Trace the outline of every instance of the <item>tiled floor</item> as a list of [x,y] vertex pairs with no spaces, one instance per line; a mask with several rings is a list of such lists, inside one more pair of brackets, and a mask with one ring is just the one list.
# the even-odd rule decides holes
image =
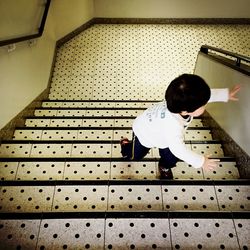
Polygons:
[[[119,139],[123,136],[131,137],[131,125],[135,117],[154,102],[163,99],[165,90],[170,81],[180,74],[193,72],[197,54],[201,45],[207,44],[249,56],[250,27],[245,25],[240,26],[224,25],[94,25],[61,47],[58,51],[49,97],[35,113],[33,117],[28,117],[24,128],[17,128],[12,141],[1,143],[0,148],[0,178],[3,182],[0,193],[0,249],[191,249],[249,249],[249,220],[239,216],[232,219],[231,211],[249,211],[249,186],[233,180],[240,177],[234,160],[225,157],[221,144],[213,140],[209,128],[204,127],[201,119],[195,119],[185,135],[187,146],[202,154],[211,154],[222,159],[219,166],[214,172],[205,172],[201,169],[195,169],[182,162],[174,169],[175,183],[163,183],[158,180],[157,160],[158,156],[157,149],[153,149],[143,162],[125,162],[120,157]],[[215,182],[228,179],[228,182]],[[7,216],[5,212],[13,213]],[[106,211],[105,215],[99,214]]]
[[225,49],[245,55],[250,55],[250,29],[249,25],[239,25],[235,26],[231,25],[95,25],[90,28],[73,39],[60,48],[57,58],[51,90],[50,99],[85,100],[105,99],[112,100],[127,100],[131,99],[140,100],[160,100],[164,98],[164,94],[166,87],[172,79],[183,73],[193,73],[197,54],[201,45],[205,44]]

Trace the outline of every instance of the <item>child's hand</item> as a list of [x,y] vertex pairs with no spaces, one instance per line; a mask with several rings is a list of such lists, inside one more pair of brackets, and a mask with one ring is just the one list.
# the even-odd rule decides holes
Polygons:
[[213,170],[218,167],[218,162],[221,160],[217,159],[213,159],[207,158],[210,156],[205,156],[205,160],[202,166],[202,167],[205,171],[209,171]]
[[229,100],[234,101],[238,101],[238,97],[237,99],[236,95],[240,90],[241,86],[238,84],[239,85],[235,85],[229,92]]

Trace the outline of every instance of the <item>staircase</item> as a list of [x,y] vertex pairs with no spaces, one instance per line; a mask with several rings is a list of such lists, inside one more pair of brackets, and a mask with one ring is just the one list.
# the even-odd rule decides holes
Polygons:
[[[59,49],[49,99],[42,102],[42,107],[36,109],[34,115],[26,118],[25,127],[17,127],[13,136],[13,140],[3,141],[0,146],[0,176],[1,180],[0,199],[0,249],[155,249],[250,249],[249,236],[250,225],[249,214],[249,181],[240,178],[236,163],[232,157],[224,155],[223,148],[219,141],[214,140],[209,127],[204,126],[202,118],[194,119],[185,135],[185,142],[192,150],[204,154],[211,154],[220,160],[219,168],[212,172],[205,172],[201,169],[196,169],[180,161],[173,170],[174,180],[160,180],[158,170],[158,150],[153,148],[144,160],[136,162],[127,162],[121,158],[119,140],[124,136],[131,138],[131,125],[136,116],[148,107],[157,102],[156,98],[141,99],[120,98],[106,99],[107,96],[112,96],[114,90],[110,84],[90,85],[93,78],[105,78],[104,69],[94,61],[100,73],[94,76],[77,74],[82,63],[81,70],[91,71],[91,49],[87,45],[93,34],[88,30],[72,41],[74,52],[84,48],[79,45],[84,39],[86,48],[85,61],[71,59],[72,49],[68,44]],[[122,84],[114,88],[122,91]],[[131,93],[137,91],[131,86]],[[89,85],[84,83],[89,80]]]

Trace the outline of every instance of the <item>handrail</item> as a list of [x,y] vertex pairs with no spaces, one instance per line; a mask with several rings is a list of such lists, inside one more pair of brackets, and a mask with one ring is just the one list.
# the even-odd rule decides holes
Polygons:
[[218,52],[224,54],[228,56],[231,56],[237,59],[237,62],[239,62],[239,65],[237,64],[239,67],[240,63],[241,60],[248,62],[250,62],[250,57],[249,57],[242,55],[232,52],[222,49],[214,47],[207,45],[202,45],[201,47],[201,51],[207,54],[208,52],[208,50],[210,50]]
[[44,29],[48,13],[51,0],[46,0],[45,6],[42,18],[40,25],[40,27],[38,29],[38,33],[30,35],[14,38],[1,41],[0,42],[0,47],[3,46],[20,42],[37,38],[42,36]]
[[[205,54],[211,58],[223,64],[228,66],[245,74],[250,75],[250,68],[248,64],[249,64],[250,62],[250,57],[242,55],[222,49],[214,47],[207,45],[202,45],[200,49],[200,52]],[[224,56],[229,56],[234,58],[235,60],[234,62],[232,59],[226,58]],[[210,51],[215,52],[217,52],[223,55],[223,56],[210,52]],[[242,61],[246,62],[247,64],[242,64]]]

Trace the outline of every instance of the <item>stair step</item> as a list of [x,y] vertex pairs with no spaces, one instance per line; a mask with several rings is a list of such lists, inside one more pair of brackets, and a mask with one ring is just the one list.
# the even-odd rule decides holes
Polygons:
[[[137,162],[125,161],[121,159],[115,158],[110,159],[106,158],[93,159],[89,158],[34,158],[2,158],[0,164],[0,180],[110,180],[115,179],[119,180],[126,179],[147,179],[151,180],[155,179],[159,179],[158,164],[158,159],[144,159]],[[207,172],[202,169],[196,169],[184,162],[178,162],[177,167],[173,168],[173,173],[175,179],[224,179],[239,179],[239,173],[235,162],[233,158],[220,158],[220,162],[219,166],[216,170]]]
[[249,245],[248,234],[250,227],[249,213],[244,213],[214,212],[210,213],[188,212],[122,212],[88,213],[70,213],[64,212],[64,213],[6,214],[7,213],[0,214],[0,240],[5,249],[22,249],[29,246],[29,249],[62,249],[78,249],[80,245],[84,249],[188,249],[209,249],[248,249]]
[[87,101],[81,100],[44,100],[42,103],[42,107],[47,108],[124,108],[128,109],[133,108],[147,108],[151,106],[155,103],[162,101],[160,100],[156,101],[144,100],[122,100],[118,101],[110,100],[90,100],[92,101],[85,100]]
[[0,212],[54,212],[111,211],[181,211],[185,210],[206,211],[248,211],[250,208],[250,202],[248,181],[184,181],[163,181],[157,180],[153,181],[141,180],[133,181],[129,180],[109,181],[58,181],[2,181],[0,200]]
[[[39,128],[28,127],[24,128],[19,128],[15,130],[13,137],[14,140],[74,140],[119,140],[123,137],[132,138],[132,129],[130,128],[125,129],[113,128],[101,129],[99,128],[94,129],[92,128],[86,128],[88,129],[83,128],[79,129],[79,127],[67,128],[62,129],[60,128]],[[184,137],[187,140],[212,140],[211,130],[203,128],[201,129],[194,127],[186,130]]]
[[[100,117],[83,117],[85,118],[79,117],[52,117],[54,116],[48,117],[40,117],[36,116],[38,117],[26,117],[26,118],[25,126],[32,127],[132,127],[133,122],[135,118],[136,117],[104,117],[106,118]],[[202,127],[204,126],[201,119],[194,119],[190,125],[190,126],[197,127]]]
[[[8,141],[2,141],[0,148],[0,157],[69,157],[67,156],[76,157],[110,157],[121,157],[119,141],[111,141],[113,140],[105,141],[79,140],[58,140],[45,140],[41,141],[33,140],[12,140]],[[222,147],[219,141],[212,140],[210,141],[185,141],[188,147],[194,151],[203,154],[210,154],[214,157],[223,157],[224,155]],[[152,148],[146,157],[151,158],[159,157],[158,149]]]
[[66,116],[75,117],[87,117],[89,116],[94,117],[98,116],[99,117],[118,117],[116,116],[122,117],[126,117],[130,116],[131,117],[135,117],[142,113],[145,109],[146,108],[112,108],[91,108],[93,109],[87,108],[70,108],[72,109],[66,108],[59,108],[61,109],[55,108],[40,108],[35,110],[34,115],[35,116],[44,116],[42,117],[50,116],[48,117],[55,116],[62,117]]

